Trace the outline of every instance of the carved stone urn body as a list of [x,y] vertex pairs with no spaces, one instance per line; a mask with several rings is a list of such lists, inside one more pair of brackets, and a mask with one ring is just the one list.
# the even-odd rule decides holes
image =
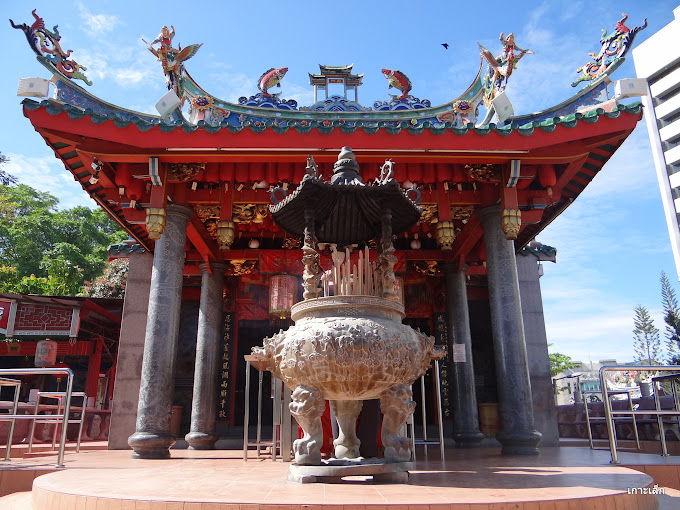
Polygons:
[[359,441],[356,436],[355,425],[363,400],[380,398],[383,416],[382,438],[386,462],[410,461],[411,454],[408,440],[397,434],[415,407],[411,393],[411,384],[427,370],[432,358],[440,358],[443,353],[434,344],[434,339],[401,323],[404,316],[403,304],[393,299],[362,295],[322,297],[303,301],[293,306],[291,315],[296,325],[264,340],[263,347],[253,349],[254,354],[267,361],[273,374],[294,389],[291,410],[305,432],[305,436],[293,445],[298,465],[321,463],[319,447],[322,443],[321,418],[324,408],[324,399],[330,399],[341,433],[335,444],[335,458],[353,458],[359,456]]

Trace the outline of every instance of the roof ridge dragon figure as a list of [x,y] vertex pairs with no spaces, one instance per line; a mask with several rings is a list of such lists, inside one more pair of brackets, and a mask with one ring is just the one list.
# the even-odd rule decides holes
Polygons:
[[582,73],[576,81],[571,84],[574,88],[583,81],[592,81],[612,71],[625,60],[625,56],[630,48],[637,33],[647,27],[647,18],[644,19],[643,25],[634,27],[632,30],[624,24],[628,18],[627,13],[622,13],[622,18],[616,23],[614,31],[610,34],[603,28],[600,40],[601,48],[598,54],[590,53],[591,61],[577,69],[577,73]]
[[46,28],[43,18],[36,14],[36,8],[32,12],[34,19],[33,25],[22,24],[16,25],[11,19],[9,20],[12,27],[23,31],[32,50],[38,55],[38,59],[42,61],[50,64],[54,67],[62,74],[70,79],[80,79],[88,85],[92,85],[92,83],[85,75],[82,71],[86,71],[87,67],[79,64],[73,59],[69,58],[73,50],[64,51],[61,47],[59,42],[61,38],[58,29],[58,25],[54,26],[52,31]]
[[[163,70],[166,77],[166,82],[168,90],[173,90],[179,99],[183,99],[184,92],[183,85],[184,62],[194,56],[203,43],[196,44],[192,44],[182,49],[180,44],[176,50],[172,45],[172,41],[175,35],[175,29],[172,24],[169,30],[167,26],[163,26],[159,35],[150,43],[142,39],[151,53],[155,55],[161,64]],[[152,45],[160,43],[160,47],[157,49]]]

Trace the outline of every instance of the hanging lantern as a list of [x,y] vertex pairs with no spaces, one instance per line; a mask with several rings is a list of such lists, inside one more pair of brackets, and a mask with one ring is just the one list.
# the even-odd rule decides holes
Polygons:
[[437,241],[439,245],[441,250],[452,250],[452,245],[455,240],[455,232],[454,225],[452,221],[440,221],[436,223],[436,231]]
[[395,299],[397,299],[400,303],[404,304],[404,279],[401,277],[396,277],[395,280],[395,295],[396,293]]
[[42,340],[37,343],[34,363],[36,367],[42,368],[47,367],[52,367],[56,363],[57,353],[57,342],[48,338]]
[[229,250],[234,240],[235,236],[235,225],[233,221],[227,220],[220,220],[217,225],[216,235],[220,250]]
[[298,290],[298,281],[296,277],[291,275],[277,275],[271,277],[270,281],[269,296],[269,312],[270,314],[282,319],[290,317],[291,307],[297,302]]

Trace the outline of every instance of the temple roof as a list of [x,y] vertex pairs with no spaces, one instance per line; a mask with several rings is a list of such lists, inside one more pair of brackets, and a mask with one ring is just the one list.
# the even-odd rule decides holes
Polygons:
[[[437,107],[410,94],[411,81],[400,71],[383,70],[390,85],[402,93],[368,107],[335,95],[305,107],[269,92],[283,77],[288,68],[269,69],[258,82],[259,93],[232,103],[215,98],[200,87],[182,65],[164,68],[169,86],[189,108],[170,108],[165,116],[148,115],[109,104],[78,85],[35,47],[41,62],[54,72],[55,94],[47,101],[23,100],[24,114],[88,194],[121,225],[143,249],[154,251],[152,213],[173,201],[191,206],[195,213],[188,226],[187,267],[227,259],[240,262],[257,258],[259,251],[246,249],[255,238],[260,249],[285,249],[298,247],[301,221],[297,212],[283,229],[272,221],[270,188],[286,189],[289,197],[307,194],[321,201],[321,210],[343,194],[339,185],[332,196],[305,177],[305,160],[311,156],[317,161],[319,175],[329,175],[340,147],[352,147],[368,188],[379,179],[381,165],[388,159],[394,166],[394,182],[383,188],[383,197],[367,206],[374,213],[408,189],[416,188],[421,195],[422,215],[408,213],[396,222],[403,231],[394,244],[410,260],[454,262],[468,267],[468,274],[485,272],[482,228],[475,211],[497,203],[516,213],[516,233],[506,233],[519,251],[576,199],[636,126],[642,115],[641,103],[625,105],[606,98],[608,74],[622,62],[622,56],[597,63],[597,70],[582,79],[591,83],[568,100],[546,110],[490,123],[496,98],[501,97],[511,68],[507,51],[497,58],[482,46],[479,70],[469,87],[454,99]],[[342,231],[345,244],[372,236],[376,225],[347,222]],[[352,66],[320,66],[323,73],[353,78]],[[191,45],[182,49],[164,48],[178,58],[189,59],[201,45]],[[218,244],[218,232],[233,223],[231,242]],[[617,31],[615,36],[630,45],[634,31]],[[408,250],[410,239],[422,240],[423,250]],[[446,244],[439,237],[442,224],[452,235]],[[480,123],[477,110],[483,105],[487,107],[487,117]],[[27,39],[35,29],[24,24]],[[156,56],[161,51],[149,44],[149,48]],[[531,51],[523,50],[513,63]]]

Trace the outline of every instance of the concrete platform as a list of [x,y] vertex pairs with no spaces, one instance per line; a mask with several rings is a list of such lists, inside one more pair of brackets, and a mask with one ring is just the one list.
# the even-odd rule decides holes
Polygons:
[[[401,510],[569,510],[577,509],[648,510],[659,508],[656,494],[641,494],[642,490],[656,484],[680,484],[680,472],[672,460],[652,455],[622,454],[622,461],[629,465],[636,464],[636,468],[609,465],[609,452],[577,448],[545,448],[538,457],[502,457],[498,449],[447,450],[446,462],[438,461],[438,448],[431,448],[426,459],[419,447],[419,458],[406,484],[374,483],[361,477],[347,478],[338,483],[301,484],[288,481],[289,464],[267,460],[242,460],[240,451],[229,450],[195,451],[173,449],[170,460],[132,460],[129,451],[90,451],[66,454],[65,469],[53,471],[53,460],[46,457],[0,462],[0,487],[7,490],[17,474],[27,482],[43,470],[52,471],[35,479],[30,497],[25,493],[0,498],[0,508],[23,510],[97,509],[202,510],[386,510],[390,508]],[[662,497],[663,508],[680,508],[678,496],[670,495]]]

